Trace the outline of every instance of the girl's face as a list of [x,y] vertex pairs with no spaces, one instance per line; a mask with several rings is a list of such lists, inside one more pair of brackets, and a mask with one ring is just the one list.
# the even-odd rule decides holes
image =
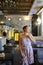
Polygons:
[[30,27],[26,27],[25,32],[29,33],[31,31]]

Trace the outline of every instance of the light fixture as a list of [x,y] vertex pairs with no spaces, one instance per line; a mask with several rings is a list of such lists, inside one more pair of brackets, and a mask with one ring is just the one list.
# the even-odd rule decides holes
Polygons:
[[31,18],[31,16],[23,16],[23,20],[30,20]]
[[3,24],[4,22],[5,21],[1,21],[0,23]]
[[19,19],[20,22],[22,20],[20,16]]
[[2,38],[1,36],[0,39]]
[[7,30],[4,31],[7,33]]
[[8,18],[9,22],[11,19],[12,18]]

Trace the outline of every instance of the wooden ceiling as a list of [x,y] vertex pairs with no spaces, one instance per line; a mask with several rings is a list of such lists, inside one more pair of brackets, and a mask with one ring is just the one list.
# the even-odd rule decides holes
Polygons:
[[24,15],[28,15],[29,12],[31,8],[34,1],[35,0],[2,0],[4,1],[0,0],[0,10],[3,11],[4,14],[17,14]]

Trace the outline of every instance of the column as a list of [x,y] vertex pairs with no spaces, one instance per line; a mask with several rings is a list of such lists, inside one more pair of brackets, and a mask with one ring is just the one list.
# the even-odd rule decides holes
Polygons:
[[41,36],[43,36],[43,11],[42,9],[41,16],[41,22],[42,20],[41,25]]

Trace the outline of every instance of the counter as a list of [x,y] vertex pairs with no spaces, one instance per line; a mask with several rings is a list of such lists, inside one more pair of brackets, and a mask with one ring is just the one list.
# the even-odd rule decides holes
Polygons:
[[43,41],[43,36],[34,36],[35,39],[39,41]]

